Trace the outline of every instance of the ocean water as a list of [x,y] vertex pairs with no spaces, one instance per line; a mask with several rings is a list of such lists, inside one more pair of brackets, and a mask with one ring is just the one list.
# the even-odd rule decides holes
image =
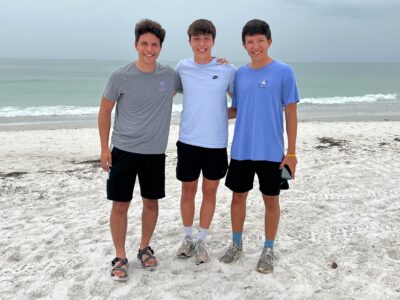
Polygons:
[[[96,119],[101,96],[108,77],[113,70],[130,61],[83,60],[54,60],[0,59],[0,126],[21,124],[54,123],[70,122]],[[299,120],[400,120],[400,63],[334,63],[288,62],[294,67],[299,87],[301,102],[298,109],[299,113]],[[182,108],[182,96],[178,94],[174,99],[173,113],[177,116]],[[177,62],[165,61],[160,62],[174,67]],[[238,67],[246,62],[233,62]]]

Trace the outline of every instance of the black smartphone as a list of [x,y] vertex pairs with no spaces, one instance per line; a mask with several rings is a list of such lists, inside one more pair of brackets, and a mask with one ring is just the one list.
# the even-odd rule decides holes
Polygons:
[[291,180],[292,178],[292,176],[290,168],[289,169],[288,165],[284,165],[284,166],[281,170],[281,177],[282,179]]

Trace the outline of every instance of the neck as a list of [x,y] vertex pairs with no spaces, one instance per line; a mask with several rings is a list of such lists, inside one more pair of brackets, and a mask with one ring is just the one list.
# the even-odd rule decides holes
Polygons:
[[141,71],[146,73],[150,73],[155,71],[157,63],[156,62],[149,64],[143,62],[139,60],[138,59],[135,63],[136,67]]
[[250,67],[256,69],[264,67],[272,63],[273,59],[268,56],[265,57],[265,58],[258,60],[252,60],[250,66]]
[[206,64],[210,63],[213,59],[214,58],[210,55],[211,56],[203,57],[198,57],[194,56],[194,61],[198,64]]

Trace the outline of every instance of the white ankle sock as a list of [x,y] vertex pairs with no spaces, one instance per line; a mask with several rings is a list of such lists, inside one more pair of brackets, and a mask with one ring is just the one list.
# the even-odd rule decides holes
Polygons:
[[204,241],[206,238],[208,233],[208,229],[207,229],[200,227],[199,229],[198,240],[200,240]]
[[193,238],[193,231],[191,226],[189,227],[185,227],[184,225],[183,229],[185,237],[188,236],[191,238]]

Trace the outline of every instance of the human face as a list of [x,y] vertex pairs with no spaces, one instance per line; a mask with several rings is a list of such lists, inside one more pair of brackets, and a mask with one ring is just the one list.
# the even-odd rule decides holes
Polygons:
[[189,41],[190,44],[192,48],[192,50],[194,54],[195,60],[201,62],[199,63],[209,62],[212,58],[211,52],[213,45],[214,47],[214,42],[213,38],[211,34],[201,34],[197,35],[192,35]]
[[245,42],[243,45],[251,59],[253,63],[261,63],[269,61],[268,50],[272,42],[272,39],[268,39],[265,35],[261,34],[257,34],[255,35],[249,35],[245,36]]
[[137,43],[136,42],[135,47],[138,53],[138,61],[142,64],[151,65],[155,65],[161,50],[161,47],[159,38],[155,35],[151,33],[147,33],[140,36]]

